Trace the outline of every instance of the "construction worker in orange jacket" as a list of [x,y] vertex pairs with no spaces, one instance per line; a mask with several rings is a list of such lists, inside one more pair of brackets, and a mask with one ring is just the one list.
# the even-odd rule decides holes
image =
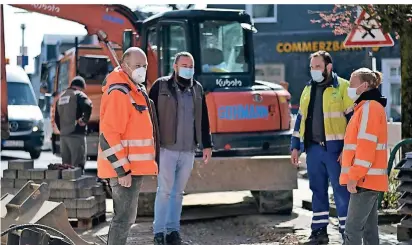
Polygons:
[[146,80],[147,58],[145,54],[140,48],[131,47],[123,55],[120,67],[115,68],[106,78],[103,84],[100,115],[100,130],[98,156],[98,178],[109,179],[114,203],[114,215],[108,234],[108,245],[125,245],[130,227],[136,220],[139,193],[144,175],[157,175],[158,167],[155,160],[156,148],[155,144],[156,132],[156,126],[151,120],[157,116],[152,113],[152,108],[146,91],[142,83]]
[[363,240],[363,244],[379,244],[378,221],[378,197],[379,193],[388,191],[387,158],[387,120],[385,110],[387,100],[381,94],[378,88],[381,83],[382,78],[380,72],[375,72],[367,68],[361,68],[352,73],[348,90],[348,94],[355,102],[354,113],[348,125],[344,139],[344,146],[342,158],[342,166],[340,180],[340,185],[346,185],[348,190],[351,194],[346,222],[345,237],[345,245],[361,245]]

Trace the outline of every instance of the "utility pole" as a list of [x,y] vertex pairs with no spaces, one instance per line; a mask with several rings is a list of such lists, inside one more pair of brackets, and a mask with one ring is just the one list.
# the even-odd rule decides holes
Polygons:
[[21,23],[22,37],[22,44],[20,52],[20,56],[19,58],[21,59],[20,64],[23,69],[27,65],[26,50],[24,44],[25,34],[24,36],[26,27],[24,23],[22,25]]

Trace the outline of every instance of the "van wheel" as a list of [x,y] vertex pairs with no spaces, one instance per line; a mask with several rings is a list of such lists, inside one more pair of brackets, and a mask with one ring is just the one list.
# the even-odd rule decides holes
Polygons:
[[29,152],[30,154],[31,159],[37,159],[39,158],[41,154],[41,150],[32,150]]

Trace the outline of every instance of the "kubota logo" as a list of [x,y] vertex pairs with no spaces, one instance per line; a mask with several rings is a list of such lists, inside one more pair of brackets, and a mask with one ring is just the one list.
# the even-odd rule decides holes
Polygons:
[[55,6],[56,5],[50,4],[32,4],[33,7],[37,9],[44,10],[48,11],[53,12],[59,13],[60,12],[60,8]]
[[242,81],[237,79],[229,80],[231,79],[216,79],[216,85],[221,86],[219,87],[236,86],[242,86]]

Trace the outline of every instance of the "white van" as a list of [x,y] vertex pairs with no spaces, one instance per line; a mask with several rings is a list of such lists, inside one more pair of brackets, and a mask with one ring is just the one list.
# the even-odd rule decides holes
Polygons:
[[29,152],[32,159],[36,159],[39,158],[41,153],[44,139],[44,121],[42,113],[38,106],[32,85],[27,74],[20,66],[6,65],[7,94],[8,98],[8,114],[10,133],[10,137],[6,140],[1,140],[2,150],[23,150]]

